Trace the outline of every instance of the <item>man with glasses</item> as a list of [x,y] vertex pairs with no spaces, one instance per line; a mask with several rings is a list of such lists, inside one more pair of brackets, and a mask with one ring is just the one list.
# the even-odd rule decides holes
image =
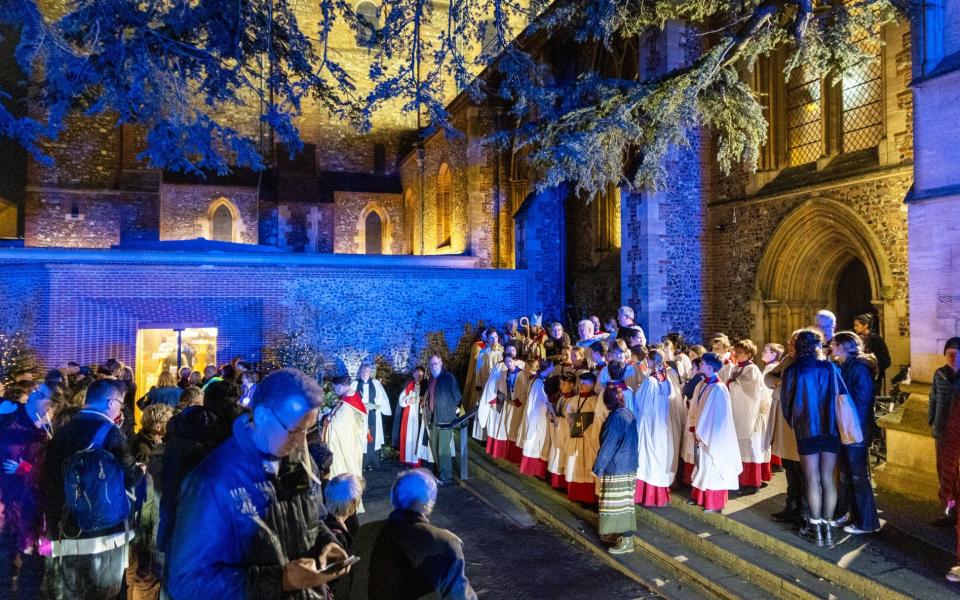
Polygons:
[[[84,408],[69,422],[56,431],[48,446],[42,481],[47,529],[54,557],[49,575],[49,587],[53,598],[93,598],[109,600],[119,596],[126,562],[128,535],[123,521],[103,529],[82,530],[75,515],[67,507],[67,493],[76,494],[81,485],[65,489],[64,466],[67,460],[100,440],[98,446],[115,457],[117,465],[122,469],[125,488],[130,491],[140,480],[144,472],[143,466],[136,463],[126,440],[118,426],[121,422],[126,386],[117,379],[102,379],[91,384],[86,393]],[[122,495],[110,501],[127,502],[127,497]]]
[[185,480],[181,490],[164,587],[168,596],[174,600],[225,598],[268,599],[279,598],[316,599],[326,598],[325,584],[346,573],[349,569],[324,570],[325,565],[347,559],[346,553],[323,522],[326,517],[318,469],[307,450],[306,435],[315,426],[323,393],[316,381],[297,369],[285,369],[270,374],[258,385],[251,404],[253,412],[235,419],[232,437],[204,458]]
[[448,423],[455,419],[457,409],[461,402],[461,392],[456,379],[449,371],[443,369],[443,360],[439,355],[435,354],[429,357],[428,365],[430,372],[430,378],[427,384],[424,400],[424,419],[429,425],[429,444],[436,461],[435,465],[442,485],[453,482],[452,451],[452,431],[448,429],[440,429],[440,425]]

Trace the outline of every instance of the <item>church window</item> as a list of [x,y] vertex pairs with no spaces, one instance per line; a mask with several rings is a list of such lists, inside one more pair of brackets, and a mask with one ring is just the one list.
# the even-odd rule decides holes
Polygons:
[[356,10],[356,15],[358,23],[358,28],[356,34],[356,41],[359,46],[369,48],[375,45],[377,37],[379,33],[380,25],[379,10],[373,2],[365,1],[358,4]]
[[233,216],[230,210],[225,204],[221,204],[214,212],[211,221],[211,239],[218,241],[224,241],[229,242],[233,241]]
[[436,235],[437,247],[447,246],[451,244],[451,229],[450,225],[452,218],[452,176],[449,168],[446,164],[442,164],[437,181],[436,200]]
[[595,252],[604,252],[620,248],[620,189],[616,186],[610,185],[605,192],[597,195],[592,202],[591,210],[593,237],[593,248]]
[[383,254],[383,224],[380,216],[376,211],[372,211],[366,216],[365,223],[365,254]]
[[822,155],[822,126],[821,79],[819,74],[808,68],[799,68],[794,71],[787,85],[787,108],[786,112],[789,162],[792,167],[817,161]]
[[863,63],[848,71],[842,79],[842,113],[843,151],[850,152],[878,146],[883,136],[883,88],[881,54],[881,44],[877,39],[865,33],[857,42],[865,54],[871,55],[874,59]]

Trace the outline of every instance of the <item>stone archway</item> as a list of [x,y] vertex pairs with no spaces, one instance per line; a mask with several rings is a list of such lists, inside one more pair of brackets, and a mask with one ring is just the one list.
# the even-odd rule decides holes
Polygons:
[[[866,223],[854,210],[834,200],[818,198],[803,202],[785,217],[770,238],[759,267],[756,285],[756,320],[753,335],[765,341],[784,342],[793,330],[812,324],[815,311],[825,308],[837,312],[837,287],[843,272],[855,261],[860,261],[866,269],[870,287],[870,301],[882,324],[886,313],[894,316],[895,310],[887,305],[892,287],[892,274],[884,251],[879,240]],[[841,328],[850,327],[848,323],[838,323]]]
[[367,229],[371,222],[370,216],[375,214],[378,221],[380,237],[381,237],[380,250],[380,254],[393,254],[393,234],[394,224],[390,218],[388,212],[381,206],[378,203],[370,201],[360,213],[357,224],[357,234],[354,240],[355,244],[356,252],[360,254],[366,254],[368,248]]

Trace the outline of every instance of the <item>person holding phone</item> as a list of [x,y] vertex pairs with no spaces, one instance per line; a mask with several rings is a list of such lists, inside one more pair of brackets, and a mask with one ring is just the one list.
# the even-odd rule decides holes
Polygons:
[[325,566],[348,559],[347,553],[324,522],[327,515],[318,467],[308,456],[306,437],[315,426],[324,393],[315,380],[297,369],[284,369],[268,375],[258,386],[251,404],[253,411],[234,420],[233,436],[205,457],[183,482],[163,588],[171,599],[219,598],[320,600],[326,597],[325,585],[349,572],[349,565],[330,572]]

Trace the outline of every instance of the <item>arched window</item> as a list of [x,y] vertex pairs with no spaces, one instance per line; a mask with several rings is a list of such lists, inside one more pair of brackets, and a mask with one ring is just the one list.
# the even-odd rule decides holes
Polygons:
[[239,233],[241,229],[240,216],[238,211],[231,201],[223,196],[212,201],[207,211],[207,218],[204,227],[204,237],[211,240],[230,242],[240,242]]
[[376,42],[380,27],[379,10],[373,2],[365,1],[358,4],[356,10],[356,14],[358,22],[358,27],[356,35],[356,41],[359,46],[368,48],[374,46]]
[[445,163],[441,165],[437,181],[436,200],[436,237],[437,247],[447,246],[451,245],[451,229],[450,224],[452,216],[451,214],[452,204],[452,176],[449,168]]
[[365,254],[383,254],[383,224],[380,216],[376,211],[372,211],[366,216],[365,223]]
[[610,184],[605,192],[596,195],[592,203],[591,219],[593,232],[593,249],[595,253],[603,253],[620,248],[620,221],[621,217],[620,204],[621,200],[619,187]]
[[842,77],[842,121],[843,135],[842,148],[845,153],[878,146],[884,134],[883,119],[883,86],[881,56],[882,45],[879,40],[864,34],[856,42],[865,53],[871,55],[873,59],[851,69]]

